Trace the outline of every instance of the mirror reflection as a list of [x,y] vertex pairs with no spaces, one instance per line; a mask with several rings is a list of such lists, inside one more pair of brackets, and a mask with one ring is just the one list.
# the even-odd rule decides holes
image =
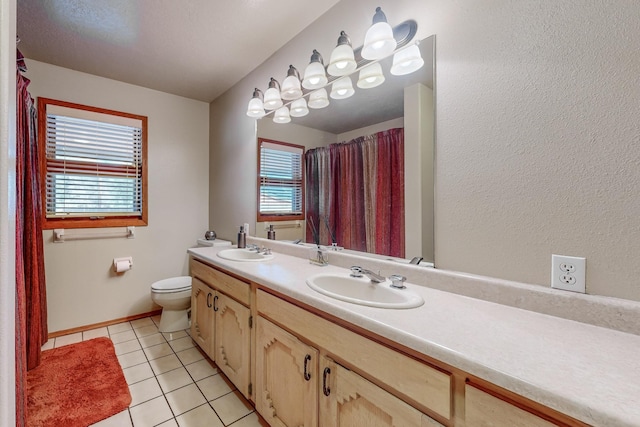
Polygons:
[[[336,184],[341,180],[322,178],[323,185],[318,185],[319,172],[311,167],[306,173],[307,218],[311,218],[317,233],[316,238],[309,221],[260,222],[256,224],[256,234],[265,238],[270,225],[274,227],[277,240],[299,240],[312,243],[318,238],[323,246],[335,243],[339,246],[370,253],[409,259],[421,258],[426,262],[433,262],[433,149],[435,144],[433,91],[434,87],[434,57],[435,35],[421,41],[419,47],[425,65],[416,72],[402,76],[391,75],[389,71],[392,65],[392,57],[379,61],[386,79],[384,83],[374,88],[366,89],[355,87],[354,95],[346,99],[331,99],[327,108],[311,110],[309,115],[295,118],[288,124],[275,124],[269,116],[257,121],[257,137],[280,141],[304,146],[307,158],[306,166],[319,162],[330,152],[346,151],[343,161],[350,162],[350,151],[357,150],[359,159],[365,153],[366,164],[358,165],[365,176],[380,171],[392,177],[402,177],[401,186],[379,192],[370,190],[377,187],[375,183],[366,186],[353,178],[344,178],[342,187]],[[399,137],[403,143],[402,162],[388,163],[392,154],[380,156],[385,164],[378,163],[379,153],[372,154],[371,141],[381,139],[390,147],[396,146]],[[347,206],[352,200],[362,200],[357,208]],[[382,222],[372,219],[379,212],[386,220]]]

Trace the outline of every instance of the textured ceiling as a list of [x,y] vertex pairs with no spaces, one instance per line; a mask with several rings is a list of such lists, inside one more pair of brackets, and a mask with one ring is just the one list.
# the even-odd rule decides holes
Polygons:
[[26,57],[32,59],[165,92],[209,102],[226,91],[337,2],[337,0],[310,1],[290,0],[236,0],[232,1],[194,0],[183,1],[169,0],[19,0],[17,4],[18,10],[17,31],[21,40],[19,47]]

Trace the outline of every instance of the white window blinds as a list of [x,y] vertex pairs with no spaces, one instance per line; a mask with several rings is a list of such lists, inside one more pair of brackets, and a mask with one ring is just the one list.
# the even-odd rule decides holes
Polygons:
[[141,216],[143,204],[142,195],[142,123],[138,120],[78,110],[60,107],[56,109],[50,107],[47,112],[46,123],[46,212],[47,218],[72,217]]
[[266,215],[300,215],[304,212],[302,202],[303,196],[302,161],[303,147],[288,145],[265,141],[261,141],[260,150],[259,195],[259,214]]

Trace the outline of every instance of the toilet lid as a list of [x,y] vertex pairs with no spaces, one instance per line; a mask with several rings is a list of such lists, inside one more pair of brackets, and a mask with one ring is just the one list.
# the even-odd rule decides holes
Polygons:
[[175,277],[154,282],[151,286],[151,289],[155,292],[164,293],[177,292],[191,289],[191,276],[182,276],[180,277]]

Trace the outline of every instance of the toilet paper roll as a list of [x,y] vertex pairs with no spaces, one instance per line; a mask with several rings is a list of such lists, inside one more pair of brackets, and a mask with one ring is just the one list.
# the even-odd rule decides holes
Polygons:
[[132,265],[132,260],[129,256],[129,258],[118,258],[114,259],[113,264],[114,271],[117,273],[122,273],[127,271],[131,269]]

